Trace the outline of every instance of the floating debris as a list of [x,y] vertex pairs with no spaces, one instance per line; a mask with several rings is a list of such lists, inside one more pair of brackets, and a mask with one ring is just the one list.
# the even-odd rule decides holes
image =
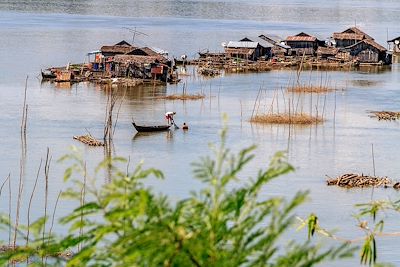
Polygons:
[[356,86],[365,87],[370,87],[378,85],[379,83],[378,81],[368,80],[352,80],[351,83]]
[[102,146],[106,145],[102,142],[98,140],[89,134],[81,136],[73,136],[73,139],[77,140],[81,142],[90,146]]
[[289,124],[308,125],[321,123],[324,121],[322,117],[318,117],[307,114],[302,113],[294,114],[283,113],[281,114],[271,114],[257,115],[250,119],[250,122],[260,123],[279,124]]
[[400,118],[400,112],[386,111],[370,111],[369,113],[373,114],[369,116],[372,118],[378,118],[378,120],[399,120]]
[[335,185],[341,187],[351,188],[360,187],[380,187],[382,186],[387,187],[392,185],[392,180],[387,177],[378,177],[370,176],[362,174],[356,174],[351,173],[347,174],[344,174],[338,177],[333,179],[331,178],[327,180],[327,185],[330,186]]
[[335,90],[327,86],[315,85],[297,85],[295,86],[288,87],[288,92],[301,93],[317,93],[315,94],[322,93],[327,93]]
[[202,67],[198,69],[198,73],[205,76],[212,76],[210,77],[216,76],[220,74],[220,71],[216,69],[210,68],[209,68]]
[[159,97],[160,99],[171,100],[198,100],[206,98],[204,94],[172,94],[174,95],[163,96]]

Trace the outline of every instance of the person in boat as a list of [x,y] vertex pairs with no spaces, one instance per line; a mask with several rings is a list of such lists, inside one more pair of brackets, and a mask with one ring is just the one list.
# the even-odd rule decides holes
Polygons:
[[175,124],[175,123],[173,118],[176,113],[177,112],[168,111],[170,112],[166,112],[165,114],[165,117],[167,121],[168,125],[171,125]]

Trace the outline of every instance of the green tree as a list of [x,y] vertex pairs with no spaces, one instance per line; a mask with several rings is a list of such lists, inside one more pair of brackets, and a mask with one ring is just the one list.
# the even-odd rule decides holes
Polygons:
[[[190,197],[173,203],[165,196],[158,194],[145,185],[145,179],[151,175],[163,179],[163,174],[157,169],[143,169],[140,164],[131,172],[122,170],[116,166],[128,163],[125,159],[119,158],[107,159],[96,168],[96,173],[105,168],[110,168],[112,172],[111,182],[97,189],[95,176],[92,178],[87,175],[85,163],[76,152],[66,156],[62,160],[69,160],[72,165],[65,171],[65,179],[73,181],[74,186],[63,193],[64,197],[75,199],[79,206],[71,213],[61,219],[60,223],[69,226],[69,235],[59,237],[46,233],[44,241],[42,235],[43,227],[46,218],[42,218],[30,226],[30,231],[35,234],[28,246],[22,246],[0,253],[0,263],[4,265],[11,261],[19,261],[29,259],[30,264],[36,265],[99,266],[239,266],[312,266],[327,260],[351,256],[350,250],[346,244],[328,249],[323,249],[309,239],[300,243],[291,240],[284,249],[282,245],[286,242],[280,238],[294,225],[294,210],[306,200],[308,192],[299,192],[290,200],[280,197],[266,197],[260,193],[269,181],[294,170],[287,162],[284,153],[279,152],[273,157],[267,170],[260,170],[255,178],[244,181],[239,177],[242,170],[253,158],[254,146],[241,150],[238,154],[231,153],[225,144],[227,130],[222,129],[220,146],[212,146],[213,156],[201,158],[194,166],[194,177],[202,182],[202,188],[192,193]],[[72,251],[71,256],[65,257],[65,251]],[[3,220],[2,224],[7,226],[9,222]],[[21,232],[21,237],[25,239],[25,234]]]

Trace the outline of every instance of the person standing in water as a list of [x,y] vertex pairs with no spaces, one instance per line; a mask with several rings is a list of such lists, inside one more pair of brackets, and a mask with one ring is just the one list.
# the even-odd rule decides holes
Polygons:
[[165,117],[167,121],[168,125],[171,125],[175,124],[173,117],[176,113],[177,112],[172,112],[170,111],[165,113]]

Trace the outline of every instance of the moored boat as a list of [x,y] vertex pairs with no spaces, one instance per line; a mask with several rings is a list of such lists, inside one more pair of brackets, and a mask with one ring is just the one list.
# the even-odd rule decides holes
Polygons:
[[45,79],[54,79],[56,78],[56,74],[52,71],[49,69],[45,69],[47,70],[41,71],[42,78]]
[[133,125],[135,129],[139,132],[150,132],[167,131],[172,126],[170,125],[156,125],[150,126],[140,125],[136,125],[135,122],[132,122]]

